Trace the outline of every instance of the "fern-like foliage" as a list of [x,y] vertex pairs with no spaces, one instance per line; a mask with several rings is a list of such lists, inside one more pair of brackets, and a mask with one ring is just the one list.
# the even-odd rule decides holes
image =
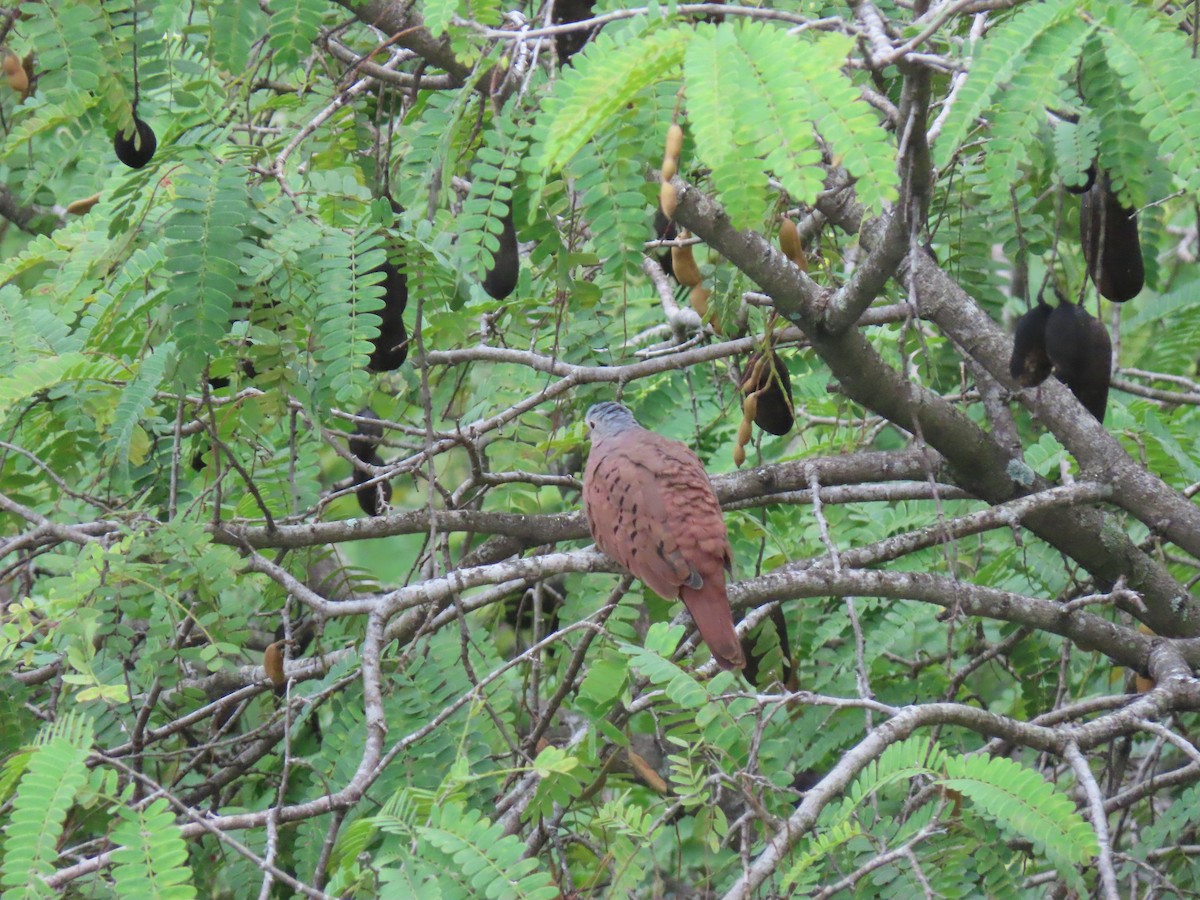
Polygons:
[[244,226],[248,217],[247,198],[242,173],[232,166],[217,165],[211,168],[199,168],[179,174],[175,183],[178,199],[164,228],[165,237],[170,241],[165,264],[172,275],[166,301],[171,312],[172,330],[179,352],[179,376],[186,384],[198,374],[228,328],[235,296],[238,292],[239,265],[243,255],[241,244]]
[[459,218],[459,249],[463,256],[465,272],[480,277],[492,267],[499,244],[499,236],[503,227],[502,218],[511,211],[513,183],[524,154],[527,123],[512,117],[518,106],[511,101],[492,121],[492,128],[485,132],[484,139],[471,170],[471,187]]
[[[260,9],[251,4],[242,3],[237,0],[216,0],[212,6],[210,16],[211,23],[209,47],[215,61],[230,72],[236,73],[244,71],[251,49],[265,20]],[[272,32],[272,45],[277,39],[281,43],[288,39]],[[273,6],[272,27],[279,12],[277,8]]]
[[20,780],[9,821],[5,827],[3,866],[0,881],[6,897],[34,897],[49,894],[40,880],[52,873],[57,854],[57,842],[62,833],[68,810],[87,777],[86,759],[91,747],[93,737],[91,720],[81,716],[69,715],[45,727],[39,735],[34,751]]
[[1096,834],[1075,809],[1073,802],[1034,771],[1004,757],[953,756],[946,760],[946,777],[939,782],[943,787],[957,791],[973,801],[986,816],[996,822],[1005,832],[1031,840],[1062,873],[1073,872],[1074,866],[1085,861],[1097,852]]
[[1122,78],[1152,142],[1188,191],[1200,191],[1200,123],[1195,114],[1200,98],[1197,85],[1200,78],[1200,63],[1192,57],[1187,38],[1181,32],[1164,30],[1147,9],[1124,3],[1111,3],[1105,11],[1104,24],[1100,31],[1109,64]]
[[284,0],[272,3],[268,29],[268,44],[274,52],[277,63],[286,68],[297,64],[306,57],[319,30],[322,16],[328,5],[320,0]]
[[189,900],[196,896],[187,862],[187,848],[166,800],[160,797],[143,809],[131,809],[125,806],[116,806],[118,822],[112,833],[112,840],[120,845],[112,852],[113,876],[119,896],[129,898],[154,898],[164,900]]
[[471,897],[485,897],[491,900],[552,900],[559,895],[558,888],[548,874],[540,870],[536,859],[523,858],[525,845],[514,836],[504,834],[503,829],[474,809],[466,808],[457,803],[448,803],[435,808],[428,824],[416,827],[417,834],[446,855],[453,864],[452,880],[464,892],[456,896]]
[[[140,363],[134,376],[122,392],[115,409],[113,420],[109,428],[109,451],[115,457],[118,468],[123,471],[127,469],[130,459],[130,448],[142,417],[155,399],[155,393],[166,377],[168,367],[174,356],[174,344],[168,342],[159,346]],[[144,442],[144,432],[141,436]]]
[[666,77],[682,62],[689,34],[676,30],[662,30],[637,35],[632,26],[621,34],[620,44],[616,33],[603,32],[572,59],[572,66],[565,70],[549,96],[544,99],[539,121],[546,123],[541,130],[539,152],[534,153],[531,164],[544,176],[549,170],[565,166],[624,105],[656,81]]
[[997,26],[978,54],[972,58],[969,74],[945,123],[935,148],[934,158],[937,167],[944,167],[972,129],[980,115],[1011,79],[1013,73],[1023,65],[1036,39],[1045,32],[1072,14],[1077,5],[1067,0],[1052,0],[1048,2],[1022,6],[1003,26]]
[[375,312],[383,307],[383,272],[377,268],[386,260],[382,235],[363,227],[352,236],[340,231],[331,231],[322,243],[317,283],[315,332],[318,384],[327,385],[340,405],[351,406],[360,401],[366,390],[369,378],[365,368],[372,349],[371,340],[378,337],[381,319]]

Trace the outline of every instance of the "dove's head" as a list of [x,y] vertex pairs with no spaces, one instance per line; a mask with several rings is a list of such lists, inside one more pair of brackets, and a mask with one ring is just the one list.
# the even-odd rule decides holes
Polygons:
[[640,427],[632,413],[628,408],[616,402],[606,401],[592,406],[587,412],[586,421],[590,436],[594,440],[618,433],[628,429]]

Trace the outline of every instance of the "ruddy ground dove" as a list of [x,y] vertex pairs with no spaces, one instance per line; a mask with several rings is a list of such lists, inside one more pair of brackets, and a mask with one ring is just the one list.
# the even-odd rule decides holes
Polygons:
[[732,619],[725,583],[725,572],[731,568],[731,551],[721,509],[701,461],[686,445],[642,428],[628,408],[612,401],[592,406],[585,417],[592,441],[584,476],[583,498],[590,531],[598,547],[663,597],[682,599],[717,662],[725,669],[742,668],[746,663]]

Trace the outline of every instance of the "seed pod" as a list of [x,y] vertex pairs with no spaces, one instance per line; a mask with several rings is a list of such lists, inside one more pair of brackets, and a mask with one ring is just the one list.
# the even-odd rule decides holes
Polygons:
[[[654,222],[655,237],[659,240],[674,240],[677,236],[678,230],[676,224],[668,219],[660,207],[656,212]],[[657,255],[661,266],[666,275],[673,277],[673,271],[670,248],[667,248]]]
[[1136,296],[1144,287],[1144,269],[1135,210],[1121,205],[1106,172],[1101,171],[1094,184],[1081,198],[1080,221],[1081,243],[1089,275],[1095,284],[1100,295],[1114,302],[1124,302]]
[[759,394],[755,392],[750,392],[744,397],[742,406],[744,419],[748,421],[753,420],[757,414]]
[[752,437],[751,420],[743,418],[739,425],[738,438],[738,444],[743,446],[749,442]]
[[1046,324],[1054,310],[1047,304],[1040,302],[1016,321],[1012,354],[1010,360],[1010,374],[1021,386],[1032,387],[1041,384],[1050,374],[1052,365],[1046,350]]
[[157,146],[156,136],[149,125],[134,114],[132,118],[131,129],[127,131],[118,130],[114,137],[114,151],[119,161],[133,169],[143,168],[153,157]]
[[[690,287],[698,287],[702,282],[702,276],[696,263],[691,245],[672,247],[672,266],[675,278],[680,284]],[[686,232],[681,232],[680,238],[688,236]]]
[[677,205],[677,193],[675,188],[672,183],[668,181],[664,181],[660,186],[659,204],[660,208],[669,220],[673,220]]
[[794,263],[805,271],[807,267],[804,252],[798,229],[790,218],[784,217],[781,222],[778,241],[781,251]]
[[1080,186],[1071,186],[1064,183],[1066,190],[1075,194],[1084,194],[1088,192],[1095,182],[1097,173],[1096,164],[1092,163],[1085,172],[1085,182]]
[[660,172],[660,177],[662,182],[668,182],[676,175],[678,166],[676,158],[664,158]]
[[735,446],[733,453],[733,458],[735,465],[740,468],[744,463],[746,459],[745,451],[743,445],[739,444]]
[[1048,317],[1045,334],[1046,352],[1054,367],[1055,374],[1098,421],[1103,422],[1105,414],[1111,375],[1111,341],[1103,324],[1081,307],[1063,301]]
[[276,641],[265,648],[263,660],[263,666],[266,673],[272,682],[277,693],[282,692],[286,685],[286,677],[284,667],[283,645],[281,641]]
[[[372,516],[384,515],[392,496],[392,489],[389,481],[385,480],[369,484],[363,483],[370,481],[374,476],[360,470],[356,467],[353,474],[354,483],[361,486],[356,490],[356,497],[361,508],[365,514]],[[381,466],[385,463],[378,455],[372,454],[370,458],[363,460],[373,466]]]
[[682,128],[677,124],[673,123],[669,127],[666,135],[664,159],[673,159],[678,160],[681,154],[684,136]]
[[383,426],[374,410],[369,406],[365,406],[355,413],[357,418],[375,420],[370,422],[359,422],[355,424],[355,431],[349,436],[348,447],[350,453],[357,458],[365,462],[375,458],[378,445],[384,436]]
[[502,229],[499,238],[499,246],[493,257],[492,267],[486,274],[482,284],[486,293],[494,299],[501,300],[507,298],[515,289],[519,275],[519,255],[511,205],[502,219]]
[[28,91],[30,82],[29,77],[20,58],[15,54],[9,53],[4,56],[2,64],[10,88],[24,97]]
[[[689,296],[689,303],[693,310],[703,318],[708,314],[708,300],[711,295],[711,291],[702,286],[697,286],[691,289]],[[712,323],[715,331],[719,332],[715,323]]]
[[772,350],[769,366],[766,360],[757,355],[751,357],[746,367],[741,387],[746,396],[743,409],[752,398],[757,399],[753,419],[758,426],[769,433],[778,436],[786,435],[794,425],[794,411],[790,375],[780,356]]
[[91,210],[98,202],[101,194],[97,193],[88,197],[73,201],[67,205],[66,209],[67,213],[77,215],[82,215]]
[[368,370],[376,372],[393,371],[401,366],[406,359],[408,350],[408,336],[403,317],[408,298],[406,274],[387,259],[376,270],[384,273],[384,307],[376,313],[381,317],[379,336],[372,340],[373,349],[368,361]]

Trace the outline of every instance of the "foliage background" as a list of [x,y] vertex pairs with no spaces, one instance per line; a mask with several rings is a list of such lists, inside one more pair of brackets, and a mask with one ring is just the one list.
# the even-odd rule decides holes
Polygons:
[[[4,51],[31,59],[31,92],[3,91],[0,157],[0,673],[0,881],[6,896],[592,896],[1178,896],[1196,882],[1198,609],[1196,265],[1200,147],[1196,6],[1119,1],[776,2],[755,7],[598,5],[511,8],[488,2],[160,1],[132,4],[61,0],[3,8]],[[731,593],[754,671],[717,674],[680,613],[589,548],[578,496],[587,406],[614,397],[703,457],[725,507],[737,567]],[[1103,427],[1056,381],[1022,391],[1009,379],[1007,325],[1050,283],[1096,307],[1079,246],[1077,186],[1095,159],[1138,215],[1148,287],[1125,306],[1100,305],[1118,365]],[[684,126],[677,220],[694,233],[711,307],[703,324],[658,265],[652,224],[664,135],[672,119]],[[742,471],[731,460],[742,413],[737,377],[750,351],[778,346],[792,380],[798,425],[783,439],[756,432]],[[388,424],[381,456],[394,493],[387,516],[359,518],[346,439],[366,403]],[[389,256],[408,276],[409,362],[389,374],[365,370],[383,303],[378,266]],[[138,111],[159,136],[155,159],[137,172],[115,163],[111,137],[129,122],[136,42]],[[479,287],[510,209],[523,250],[516,293],[494,301]],[[772,247],[782,212],[797,220],[808,247],[807,274]],[[262,663],[282,636],[289,682],[277,696]],[[560,69],[555,35],[595,35]],[[99,203],[80,216],[67,207],[96,193]]]

